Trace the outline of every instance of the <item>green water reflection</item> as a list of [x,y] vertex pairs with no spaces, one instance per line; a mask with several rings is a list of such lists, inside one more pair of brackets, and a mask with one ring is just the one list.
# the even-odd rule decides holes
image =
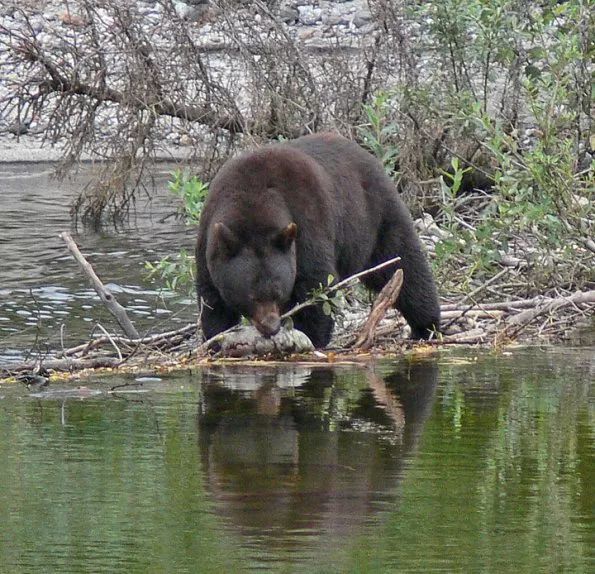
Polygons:
[[0,572],[465,572],[590,572],[593,566],[593,408],[591,386],[595,371],[593,349],[546,351],[531,349],[498,356],[448,355],[437,361],[381,363],[372,368],[221,368],[178,374],[109,392],[111,386],[134,379],[85,382],[87,389],[64,394],[58,384],[41,393],[10,385],[0,386]]

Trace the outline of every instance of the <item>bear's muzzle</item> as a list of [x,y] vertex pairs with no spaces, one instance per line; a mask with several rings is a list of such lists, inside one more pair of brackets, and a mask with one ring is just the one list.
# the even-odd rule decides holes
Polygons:
[[266,337],[270,337],[279,332],[281,326],[281,322],[278,304],[274,302],[260,302],[255,305],[255,309],[252,315],[251,320],[253,324],[260,333]]

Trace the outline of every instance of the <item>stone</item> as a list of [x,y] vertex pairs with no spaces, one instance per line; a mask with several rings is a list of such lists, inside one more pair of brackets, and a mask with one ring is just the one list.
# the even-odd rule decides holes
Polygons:
[[353,24],[356,28],[360,28],[369,23],[372,19],[372,14],[367,10],[358,10],[354,15],[352,20]]
[[71,12],[67,10],[59,14],[59,19],[64,25],[69,26],[74,28],[78,28],[86,26],[87,24],[86,20],[82,16],[75,14],[71,13]]
[[309,6],[298,6],[299,20],[302,24],[307,25],[314,25],[321,21],[322,15],[322,10],[319,8],[313,8]]
[[241,326],[224,335],[220,345],[220,356],[237,357],[271,355],[281,356],[294,353],[302,354],[311,352],[315,349],[309,338],[303,333],[296,329],[283,328],[275,335],[269,338],[262,336],[254,326]]
[[179,145],[182,146],[190,146],[193,144],[193,140],[190,135],[186,134],[182,134],[180,137],[179,141]]
[[299,19],[299,11],[295,7],[286,6],[281,8],[278,14],[281,21],[287,24],[295,24]]

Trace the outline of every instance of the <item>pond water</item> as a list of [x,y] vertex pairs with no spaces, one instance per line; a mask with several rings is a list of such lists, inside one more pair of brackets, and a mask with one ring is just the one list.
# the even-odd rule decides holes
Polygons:
[[93,176],[92,167],[84,167],[78,177],[61,182],[51,177],[53,166],[45,164],[0,164],[0,366],[23,359],[30,350],[35,354],[76,345],[87,339],[98,323],[113,332],[118,328],[57,234],[63,231],[71,231],[81,250],[91,263],[100,277],[125,307],[141,334],[177,328],[196,319],[196,305],[191,299],[182,299],[162,290],[157,282],[148,279],[143,263],[179,252],[180,248],[193,249],[195,231],[174,215],[179,205],[166,190],[171,166],[156,167],[154,174],[155,191],[152,201],[142,195],[137,201],[136,215],[123,228],[107,227],[100,229],[71,229],[70,205],[77,193]]
[[167,375],[83,380],[77,387],[54,383],[44,390],[28,390],[20,384],[0,385],[0,572],[315,572],[319,573],[438,572],[593,572],[594,524],[593,409],[594,349],[532,349],[496,354],[445,353],[434,359],[387,361],[367,366],[212,367]]
[[[516,350],[499,354],[444,353],[433,359],[385,361],[369,366],[210,367],[155,377],[154,373],[88,380],[33,390],[16,383],[0,385],[0,572],[421,572],[590,572],[593,568],[594,524],[593,457],[595,352],[592,335],[582,348]],[[164,192],[171,169],[167,165],[155,175],[157,193],[151,201],[140,197],[136,216],[125,228],[71,229],[69,205],[77,190],[94,175],[90,167],[67,183],[50,179],[51,165],[0,165],[0,368],[28,355],[80,343],[101,324],[113,330],[113,322],[57,234],[68,229],[104,281],[117,295],[142,333],[178,327],[195,319],[195,303],[162,290],[148,278],[142,264],[193,246],[195,232],[173,216],[178,204]]]

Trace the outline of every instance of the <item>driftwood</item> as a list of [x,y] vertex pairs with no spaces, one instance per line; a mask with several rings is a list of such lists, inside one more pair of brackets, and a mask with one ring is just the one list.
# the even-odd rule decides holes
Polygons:
[[580,291],[565,297],[549,297],[539,296],[528,299],[520,299],[509,301],[486,303],[478,303],[474,305],[466,306],[462,306],[458,303],[453,303],[445,304],[441,306],[442,311],[452,311],[460,313],[475,309],[485,311],[500,310],[506,312],[513,313],[521,309],[532,309],[552,302],[583,303],[595,303],[595,290],[589,291]]
[[[109,356],[99,356],[88,358],[70,358],[46,359],[42,361],[43,369],[48,371],[73,372],[88,369],[111,368],[117,367],[120,363],[120,359]],[[37,373],[40,368],[40,361],[27,361],[14,366],[9,369],[6,369],[4,373],[0,372],[0,377],[5,377],[17,375],[23,373]]]
[[118,323],[128,337],[132,339],[137,339],[140,337],[136,329],[129,318],[124,308],[118,302],[113,294],[104,286],[91,265],[82,254],[68,232],[63,232],[58,235],[66,244],[69,250],[73,255],[82,270],[89,279],[94,289],[111,314],[115,317]]
[[148,349],[155,350],[169,350],[195,334],[197,328],[195,324],[188,324],[182,328],[141,338],[129,338],[118,336],[110,336],[106,335],[95,338],[86,343],[64,350],[62,354],[64,357],[77,356],[85,356],[90,352],[108,343],[114,343],[130,350],[141,346]]
[[364,351],[369,349],[373,343],[377,326],[379,322],[383,319],[387,311],[394,306],[400,292],[403,282],[403,273],[402,269],[398,269],[390,280],[381,291],[375,300],[371,311],[354,344],[354,349]]
[[272,337],[264,337],[254,326],[237,326],[221,340],[219,354],[225,357],[270,356],[285,356],[291,354],[304,354],[314,351],[314,346],[308,337],[299,330],[283,328]]
[[[140,338],[135,330],[125,336],[113,335],[102,329],[104,333],[83,344],[64,350],[57,356],[25,362],[0,372],[0,377],[35,375],[41,371],[73,371],[105,367],[118,367],[124,364],[145,367],[151,364],[176,363],[189,358],[195,360],[207,357],[211,346],[216,343],[229,356],[260,355],[259,348],[267,355],[268,342],[263,343],[258,336],[246,339],[249,328],[235,327],[201,344],[197,342],[197,325],[189,324],[179,329]],[[443,333],[426,344],[439,345],[500,344],[553,329],[554,337],[563,331],[564,320],[577,316],[592,316],[595,306],[595,290],[579,292],[559,297],[538,297],[495,302],[466,304],[487,285],[487,282],[459,301],[442,305]],[[361,327],[352,330],[358,335],[339,332],[333,341],[335,355],[339,353],[356,354],[371,348],[373,342],[376,350],[402,348],[405,340],[403,336],[404,321],[392,318],[379,324],[398,296],[403,277],[399,269],[377,298],[367,318],[362,314]],[[126,323],[127,315],[97,277],[68,234],[61,234],[85,273],[91,280],[105,305],[110,309],[122,309],[112,314]],[[282,343],[273,345],[275,354],[308,352],[310,348],[297,343],[299,331],[289,329],[284,331]],[[361,277],[397,262],[397,257],[328,287],[325,291],[327,295],[352,285]],[[283,318],[289,317],[305,307],[320,302],[320,296],[314,296],[284,314]],[[548,319],[540,326],[535,326],[536,320],[545,315]],[[325,360],[329,356],[318,352],[314,360]]]
[[527,309],[516,315],[510,318],[507,325],[503,331],[502,335],[509,337],[513,336],[529,324],[542,315],[554,312],[562,308],[573,305],[578,305],[590,303],[595,303],[595,290],[588,292],[578,292],[568,297],[552,298],[544,298],[533,308]]
[[[577,292],[568,296],[554,297],[540,296],[524,300],[516,300],[468,305],[453,303],[441,305],[441,314],[444,322],[442,335],[427,344],[433,345],[482,344],[496,345],[513,340],[517,340],[525,333],[525,338],[539,329],[530,330],[531,323],[543,315],[560,317],[563,311],[571,309],[577,316],[592,316],[595,309],[595,290]],[[396,341],[403,340],[404,321],[392,318],[375,327],[375,340],[379,349],[393,347]],[[341,348],[348,350],[356,347],[357,337],[347,332],[338,338]],[[554,330],[554,338],[560,333]]]

